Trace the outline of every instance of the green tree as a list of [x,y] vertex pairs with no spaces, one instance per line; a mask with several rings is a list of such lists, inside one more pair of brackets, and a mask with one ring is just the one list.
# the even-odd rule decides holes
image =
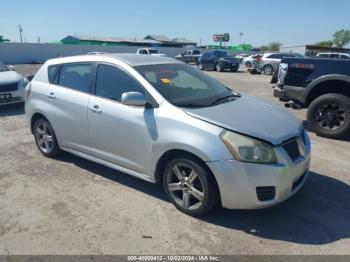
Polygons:
[[265,45],[264,45],[260,47],[260,50],[264,52],[269,51],[269,47]]
[[9,41],[11,40],[7,39],[0,35],[0,43]]
[[322,41],[314,44],[315,46],[326,47],[332,47],[333,45],[333,41],[329,40],[325,41]]
[[340,48],[344,48],[343,47],[350,43],[350,30],[346,30],[342,29],[338,31],[336,31],[333,35],[333,41],[336,47]]
[[278,51],[276,52],[280,51],[281,46],[282,44],[278,42],[273,42],[271,43],[270,43],[268,47],[269,47],[269,51]]

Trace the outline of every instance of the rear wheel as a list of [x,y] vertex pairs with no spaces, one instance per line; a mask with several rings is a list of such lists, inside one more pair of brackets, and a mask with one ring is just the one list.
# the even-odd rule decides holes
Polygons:
[[263,67],[263,73],[266,75],[272,75],[274,70],[273,71],[273,67],[271,65],[267,65]]
[[346,137],[350,135],[350,98],[340,94],[325,94],[315,99],[310,105],[307,114],[307,120],[310,127],[316,134],[322,136],[332,138],[342,138]]
[[246,65],[246,67],[250,68],[251,66],[251,62],[247,61],[245,65]]
[[47,120],[43,118],[40,118],[35,121],[34,126],[34,131],[35,141],[38,148],[42,154],[48,157],[53,157],[61,153],[55,134],[51,125]]
[[218,203],[219,195],[215,180],[211,174],[195,159],[189,156],[185,156],[174,159],[170,162],[165,170],[163,177],[163,186],[166,193],[176,208],[185,213],[194,216],[199,216],[205,214],[214,207]]

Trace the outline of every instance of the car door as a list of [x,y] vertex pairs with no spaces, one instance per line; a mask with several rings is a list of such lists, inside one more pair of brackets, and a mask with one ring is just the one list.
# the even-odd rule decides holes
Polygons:
[[49,67],[49,79],[51,83],[48,88],[47,96],[49,107],[47,110],[48,117],[53,127],[61,147],[65,149],[71,149],[89,154],[90,152],[90,142],[88,132],[87,109],[88,103],[90,96],[89,91],[91,90],[92,78],[93,64],[89,63],[74,63],[70,64],[64,64],[60,66],[55,66]]
[[95,89],[95,95],[90,97],[88,114],[91,149],[92,155],[96,157],[134,171],[145,174],[150,163],[150,158],[149,154],[152,150],[152,146],[154,138],[155,119],[156,109],[144,107],[140,107],[128,106],[121,103],[121,95],[125,92],[136,92],[145,93],[145,91],[139,82],[124,70],[113,65],[105,64],[99,64],[97,70]]

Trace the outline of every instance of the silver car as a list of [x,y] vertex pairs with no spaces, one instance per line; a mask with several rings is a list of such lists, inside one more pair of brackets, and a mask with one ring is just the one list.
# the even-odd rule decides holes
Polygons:
[[8,66],[3,63],[0,60],[0,106],[5,105],[17,103],[24,102],[24,88],[26,83],[26,79],[21,75],[15,72],[15,68],[12,66]]
[[55,156],[63,150],[153,183],[162,183],[165,191],[172,202],[179,210],[194,216],[204,214],[220,203],[223,207],[233,209],[253,209],[269,207],[287,199],[300,189],[308,176],[310,160],[310,144],[308,136],[300,122],[283,108],[277,107],[232,90],[197,69],[172,58],[129,54],[108,54],[96,56],[78,56],[49,60],[42,66],[26,89],[26,116],[37,145],[42,154],[49,157]]
[[263,72],[266,75],[271,75],[275,72],[277,72],[282,59],[285,58],[300,58],[304,57],[303,55],[295,53],[265,53],[259,60],[258,67],[259,71]]

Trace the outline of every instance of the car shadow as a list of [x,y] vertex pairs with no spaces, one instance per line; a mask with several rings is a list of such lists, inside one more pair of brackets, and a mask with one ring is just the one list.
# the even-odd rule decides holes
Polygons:
[[17,103],[19,104],[1,105],[0,106],[0,117],[8,116],[12,116],[21,115],[25,113],[24,110],[24,103]]
[[[330,243],[350,237],[350,186],[339,180],[313,172],[310,172],[309,176],[303,188],[295,196],[283,203],[274,207],[258,210],[230,210],[219,207],[203,217],[197,218],[207,223],[230,229],[239,230],[262,238],[285,241],[293,243],[314,245],[318,245]],[[157,185],[144,181],[73,155],[66,153],[57,158],[57,160],[71,163],[97,175],[101,176],[123,185],[127,186],[164,201],[168,201],[160,185]]]

